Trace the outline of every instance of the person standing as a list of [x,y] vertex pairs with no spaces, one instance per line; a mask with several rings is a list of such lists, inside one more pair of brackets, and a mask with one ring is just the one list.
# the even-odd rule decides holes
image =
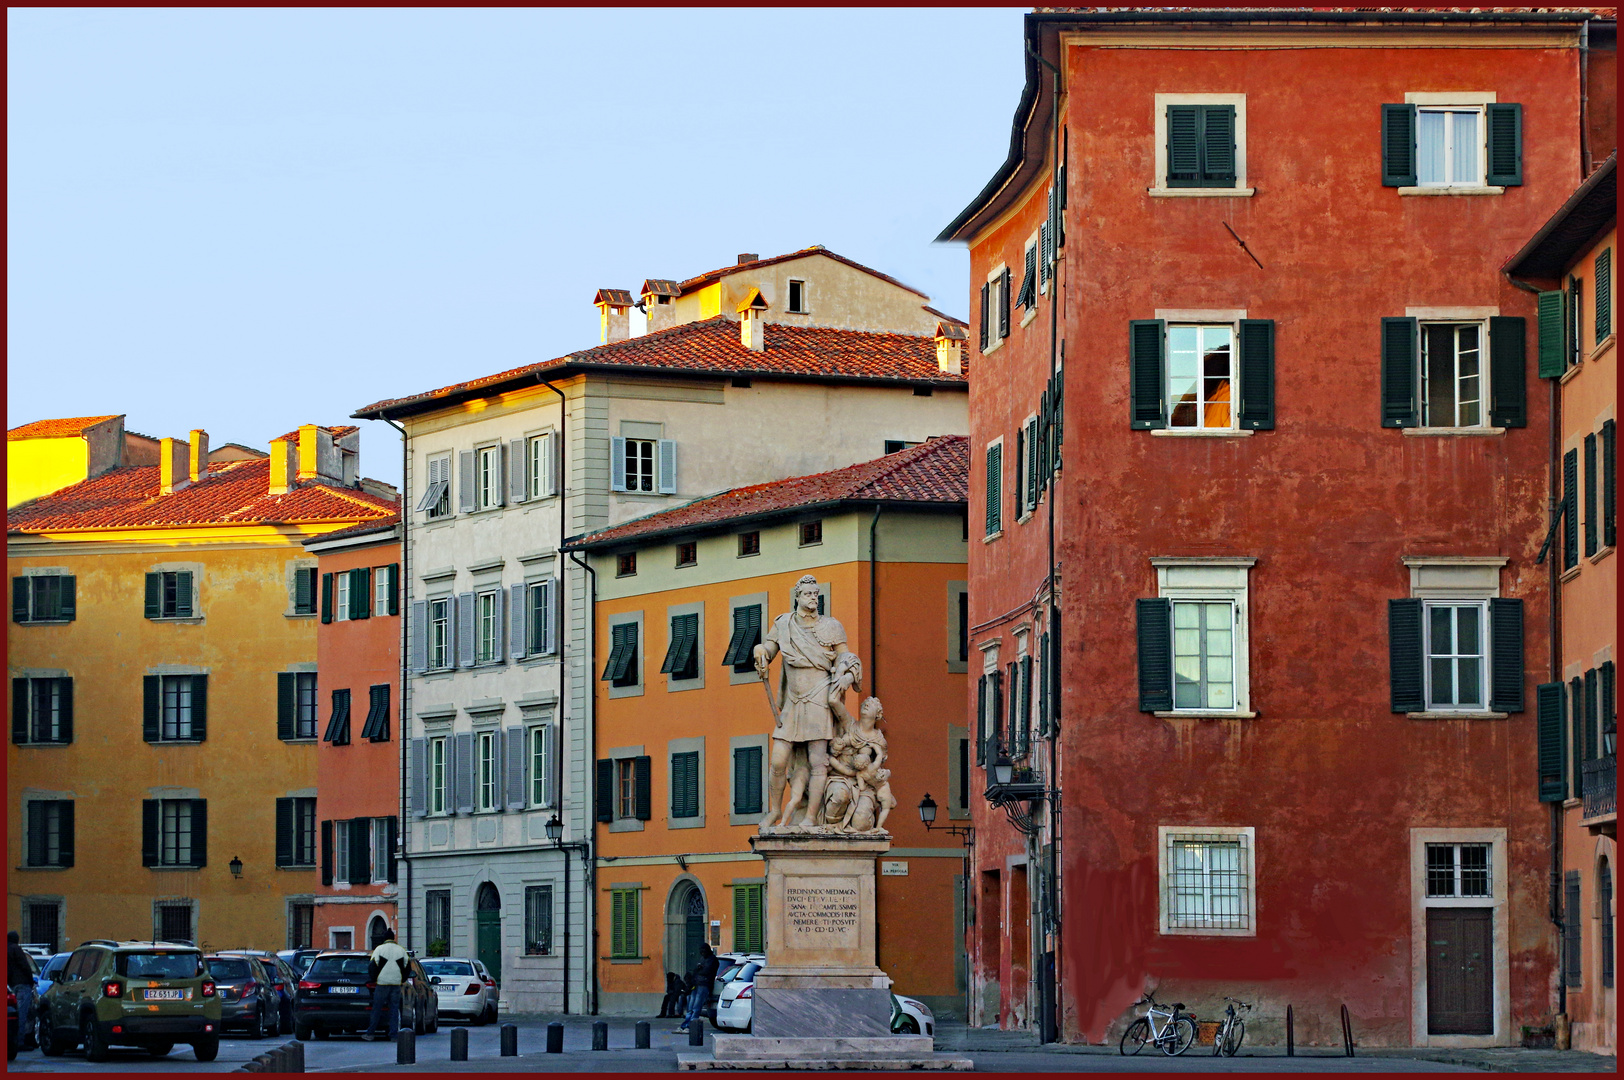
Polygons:
[[700,1016],[709,1002],[715,978],[719,969],[719,962],[709,943],[701,943],[701,957],[692,974],[694,982],[689,998],[689,1004],[687,1014],[678,1028],[674,1029],[674,1033],[687,1033],[690,1025]]
[[393,1042],[400,1026],[401,992],[406,978],[408,957],[407,951],[397,944],[393,930],[385,930],[382,941],[369,955],[374,986],[369,1026],[362,1039],[373,1042],[381,1014],[387,1016],[387,1038]]
[[32,1049],[34,1042],[33,1010],[35,991],[33,963],[21,946],[18,931],[8,931],[8,986],[16,995],[18,1010],[18,1027],[21,1044],[24,1049]]

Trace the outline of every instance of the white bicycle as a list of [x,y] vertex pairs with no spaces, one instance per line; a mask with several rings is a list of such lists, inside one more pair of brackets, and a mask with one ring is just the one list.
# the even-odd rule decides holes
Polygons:
[[1184,1003],[1176,1003],[1170,1006],[1162,1006],[1155,1001],[1153,992],[1147,992],[1146,996],[1134,1005],[1146,1005],[1146,1015],[1129,1024],[1119,1043],[1119,1053],[1123,1055],[1137,1054],[1147,1046],[1158,1046],[1166,1056],[1176,1056],[1185,1052],[1195,1040],[1196,1028],[1194,1018],[1183,1012]]

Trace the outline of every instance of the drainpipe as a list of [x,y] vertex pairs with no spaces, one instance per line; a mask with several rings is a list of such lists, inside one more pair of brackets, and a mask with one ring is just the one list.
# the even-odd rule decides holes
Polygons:
[[1592,160],[1588,130],[1588,78],[1589,28],[1591,20],[1587,18],[1581,25],[1579,44],[1579,89],[1580,93],[1579,130],[1581,181],[1590,175],[1592,167]]
[[399,653],[401,683],[399,723],[400,741],[399,796],[401,828],[396,831],[401,845],[401,860],[405,865],[405,878],[403,894],[397,894],[397,925],[404,914],[406,940],[410,949],[412,926],[412,864],[409,854],[410,818],[407,803],[407,755],[410,743],[408,728],[410,683],[409,678],[410,651],[409,647],[410,577],[410,548],[408,540],[409,507],[407,503],[410,460],[409,437],[404,427],[385,417],[384,422],[399,432],[402,442],[402,479],[400,498],[402,589],[406,595],[400,598],[401,642]]
[[870,646],[869,695],[878,698],[878,685],[877,680],[878,662],[877,611],[876,601],[877,595],[877,526],[882,510],[882,505],[876,502],[870,527],[869,584],[869,638]]
[[[592,944],[592,956],[597,956],[598,929],[596,923],[595,901],[596,889],[596,861],[592,856],[592,842],[583,842],[583,852],[586,899],[583,914],[592,918],[589,939]],[[589,681],[595,666],[593,650],[595,638],[597,591],[596,571],[580,558],[578,552],[570,551],[570,559],[589,576],[589,587],[586,676]],[[583,692],[583,699],[595,707],[588,709],[588,762],[596,762],[595,698],[596,688],[595,683],[589,682],[590,692]],[[591,1002],[590,1010],[592,1015],[598,1014],[598,977],[596,963],[588,958],[586,970],[590,972]],[[590,767],[587,771],[585,809],[586,814],[595,806],[595,770]],[[595,837],[595,818],[594,823],[587,835]]]

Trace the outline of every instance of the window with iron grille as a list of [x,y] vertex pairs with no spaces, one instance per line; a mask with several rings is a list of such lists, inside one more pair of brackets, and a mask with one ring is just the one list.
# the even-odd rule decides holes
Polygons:
[[294,902],[289,904],[289,925],[287,943],[288,949],[307,949],[312,947],[313,935],[314,903]]
[[553,913],[553,889],[551,885],[538,885],[525,887],[525,955],[550,955],[552,951]]
[[1202,933],[1255,935],[1255,887],[1252,852],[1254,829],[1172,829],[1163,827],[1162,933]]
[[192,901],[181,901],[177,902],[157,902],[154,906],[154,914],[155,932],[159,940],[173,942],[190,942],[195,940],[193,929],[194,906]]
[[1426,847],[1427,896],[1445,898],[1490,897],[1492,893],[1490,862],[1490,845],[1481,843],[1451,844],[1428,843]]
[[425,893],[426,952],[431,956],[444,956],[449,954],[451,931],[451,894],[449,890],[432,889]]

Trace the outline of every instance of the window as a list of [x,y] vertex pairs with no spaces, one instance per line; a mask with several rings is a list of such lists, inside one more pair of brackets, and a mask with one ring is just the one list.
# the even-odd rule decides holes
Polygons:
[[800,523],[798,531],[800,546],[811,546],[821,544],[823,539],[823,524],[821,520]]
[[1417,109],[1416,148],[1417,184],[1424,187],[1483,187],[1485,146],[1482,123],[1482,108],[1448,108],[1428,107]]
[[970,741],[967,737],[954,740],[956,749],[957,785],[952,807],[963,815],[968,816],[970,808],[969,796],[970,788],[970,766],[971,756]]
[[1486,399],[1482,358],[1482,324],[1437,324],[1423,323],[1421,327],[1422,360],[1421,381],[1422,426],[1431,427],[1479,427],[1485,425],[1483,404]]
[[194,595],[193,573],[189,571],[155,572],[146,574],[145,607],[145,617],[149,619],[172,618],[192,618],[194,613]]
[[500,590],[478,593],[475,600],[477,622],[476,663],[501,663],[503,659],[501,632],[502,627],[501,594]]
[[181,901],[179,902],[156,902],[154,906],[155,924],[155,932],[159,940],[173,942],[190,942],[194,940],[193,923],[193,901]]
[[525,943],[524,950],[526,955],[550,955],[552,951],[553,905],[553,889],[551,885],[526,886],[524,895],[525,925]]
[[374,594],[373,599],[373,614],[379,616],[393,615],[398,613],[398,579],[399,563],[371,568]]
[[791,279],[788,284],[788,302],[786,310],[791,313],[807,313],[805,281]]
[[1250,706],[1247,688],[1247,602],[1249,570],[1254,559],[1217,558],[1153,558],[1158,577],[1159,598],[1138,601],[1140,710],[1160,714],[1249,715]]
[[144,737],[150,742],[177,740],[184,741],[202,741],[206,733],[207,675],[150,675],[144,677]]
[[286,944],[289,949],[308,949],[312,947],[313,938],[314,904],[307,902],[291,902],[289,906],[289,930]]
[[661,668],[662,673],[669,674],[674,681],[696,679],[699,673],[699,613],[672,615],[670,622],[670,642],[667,653]]
[[1611,248],[1606,248],[1595,256],[1594,285],[1594,340],[1598,345],[1612,335],[1611,317],[1612,303],[1611,266]]
[[640,950],[640,904],[641,894],[638,888],[611,888],[611,957],[618,959],[638,959]]
[[1604,856],[1600,859],[1597,874],[1597,904],[1600,914],[1601,981],[1604,988],[1613,988],[1615,979],[1614,942],[1613,882],[1610,861]]
[[1479,843],[1452,844],[1444,843],[1428,843],[1425,848],[1426,868],[1426,897],[1492,897],[1490,861],[1490,845]]
[[636,818],[636,794],[634,758],[616,759],[616,785],[615,794],[616,800],[615,817],[620,818]]
[[547,807],[553,805],[553,756],[554,732],[551,724],[529,728],[528,734],[530,750],[530,802],[533,807]]
[[1168,360],[1168,391],[1170,426],[1175,428],[1231,429],[1234,425],[1233,404],[1234,368],[1233,327],[1228,325],[1169,325],[1167,332]]
[[[677,443],[670,439],[611,436],[611,490],[619,492],[674,494],[677,490]],[[659,431],[658,424],[634,424],[637,429]]]
[[[316,735],[316,673],[312,671],[281,671],[276,675],[276,737],[285,741],[291,739],[314,739]],[[335,726],[339,724],[338,709],[338,691],[333,694],[333,718],[328,721],[326,739],[333,742]],[[350,741],[349,722],[349,690],[344,690],[344,702],[343,741],[340,746]]]
[[1567,304],[1567,325],[1564,335],[1567,345],[1566,366],[1571,368],[1581,363],[1585,357],[1583,334],[1583,301],[1582,280],[1571,275],[1568,281]]
[[1162,319],[1130,321],[1131,428],[1186,432],[1272,429],[1274,425],[1274,321],[1239,318],[1236,322],[1170,323]]
[[760,531],[751,531],[739,534],[739,548],[738,553],[739,557],[754,556],[760,554]]
[[733,777],[734,781],[733,804],[733,813],[739,815],[761,814],[763,810],[762,800],[763,778],[763,750],[760,746],[735,747],[733,754]]
[[394,845],[395,841],[394,828],[395,819],[391,817],[378,817],[371,819],[372,837],[371,849],[372,859],[372,883],[386,883],[392,879]]
[[147,866],[182,867],[203,867],[206,863],[206,801],[198,799],[166,799],[162,800],[143,800],[143,864]]
[[318,571],[314,566],[306,568],[296,568],[293,573],[293,615],[313,615],[317,613],[317,600],[316,591]]
[[478,509],[488,509],[502,505],[502,449],[500,445],[481,448],[475,451],[475,468],[476,504]]
[[369,710],[361,733],[362,737],[373,742],[387,742],[390,738],[390,688],[389,684],[379,684],[369,687]]
[[451,458],[448,453],[427,460],[427,481],[423,497],[417,505],[417,510],[426,514],[426,518],[433,519],[445,517],[451,515],[450,478]]
[[499,767],[497,761],[496,732],[484,731],[476,734],[477,746],[477,788],[478,796],[477,809],[482,812],[488,812],[496,809],[497,792],[499,777]]
[[1522,150],[1521,105],[1492,102],[1493,94],[1467,93],[1458,94],[1408,93],[1406,103],[1382,105],[1381,136],[1382,185],[1401,188],[1401,194],[1449,189],[1514,186],[1522,184]]
[[883,454],[888,455],[920,444],[919,442],[899,439],[887,439],[883,441]]
[[350,870],[351,864],[351,829],[349,820],[339,820],[332,823],[335,827],[335,848],[336,854],[334,880],[335,884],[347,884],[351,882]]
[[1010,333],[1011,274],[1007,267],[1000,266],[989,275],[981,290],[980,348],[983,353],[993,351]]
[[346,571],[334,575],[336,587],[334,605],[334,616],[337,621],[345,621],[352,618],[352,604],[351,597],[352,575]]
[[1174,709],[1226,710],[1234,708],[1234,641],[1235,605],[1225,601],[1179,601],[1172,604],[1173,628]]
[[676,567],[692,566],[697,564],[697,542],[688,542],[676,544]]
[[723,659],[724,666],[731,666],[736,674],[746,674],[754,671],[754,647],[761,643],[763,612],[762,606],[758,604],[738,605],[732,609],[732,631],[727,652]]
[[76,609],[75,575],[47,574],[13,577],[13,621],[22,624],[40,622],[66,622],[74,620]]
[[451,894],[449,890],[432,889],[425,892],[425,926],[427,942],[427,954],[431,956],[448,956],[450,951],[451,925]]
[[448,668],[451,664],[450,598],[429,601],[427,606],[428,618],[427,667],[431,670]]
[[1237,158],[1236,106],[1228,104],[1202,105],[1169,103],[1166,107],[1166,163],[1165,184],[1166,188],[1233,188],[1236,184]]
[[1434,711],[1485,710],[1488,698],[1487,601],[1465,602],[1426,602],[1427,708]]
[[63,868],[74,866],[74,800],[31,800],[26,803],[27,815],[26,826],[27,830],[26,863],[27,867],[48,867]]
[[657,441],[646,439],[626,439],[623,490],[630,492],[653,492],[655,488],[655,458]]
[[556,637],[558,584],[557,578],[526,585],[529,611],[526,626],[526,650],[528,655],[551,655],[557,651]]
[[447,737],[430,738],[428,745],[429,755],[429,813],[436,815],[447,814]]
[[1024,273],[1019,292],[1016,299],[1016,305],[1028,309],[1029,312],[1036,307],[1038,271],[1038,240],[1034,238],[1026,241],[1023,252]]
[[275,865],[280,868],[291,867],[313,867],[316,863],[316,837],[317,827],[315,798],[288,797],[275,799]]
[[637,552],[620,553],[617,557],[617,577],[634,576],[637,572]]
[[757,883],[747,884],[735,884],[733,888],[733,948],[735,952],[760,953],[765,952],[764,885]]
[[12,739],[15,744],[65,744],[73,741],[73,679],[65,677],[17,678],[12,680],[13,690]]
[[526,442],[527,462],[527,496],[531,499],[537,499],[557,494],[554,472],[553,434],[548,433],[529,438]]
[[997,536],[1002,530],[1002,454],[1003,444],[1001,438],[987,446],[985,453],[985,496],[986,500],[985,527],[985,537]]
[[671,818],[693,818],[699,815],[699,789],[700,783],[699,754],[696,750],[672,754],[670,763],[671,809]]
[[1255,883],[1252,872],[1253,829],[1193,829],[1161,827],[1162,933],[1254,935]]
[[602,680],[609,681],[613,687],[631,687],[639,684],[638,643],[638,623],[624,622],[611,626],[611,651],[602,676]]

